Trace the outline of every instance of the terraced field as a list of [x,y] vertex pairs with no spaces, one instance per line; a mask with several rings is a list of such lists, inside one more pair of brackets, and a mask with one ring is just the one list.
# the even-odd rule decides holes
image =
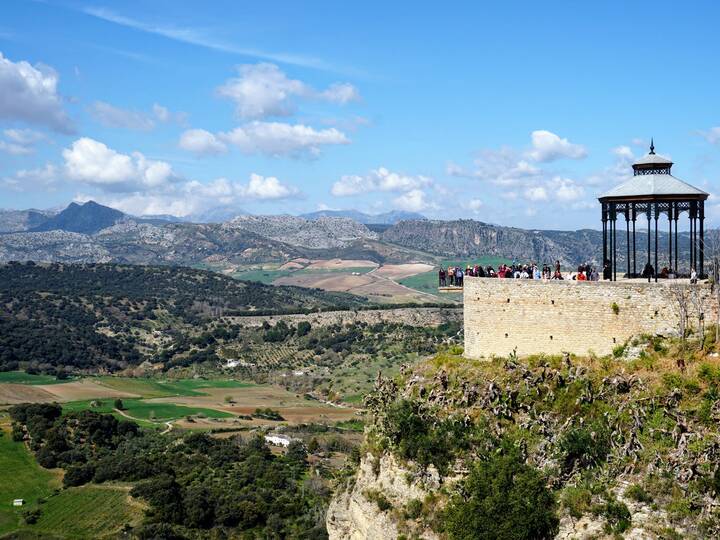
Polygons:
[[[37,505],[38,499],[50,496],[61,484],[59,474],[53,471],[46,470],[39,466],[24,444],[12,440],[6,423],[0,427],[0,492],[0,536],[18,529],[21,525],[22,519],[21,514],[23,509]],[[13,499],[23,498],[26,502],[26,506],[18,508],[12,506]],[[0,422],[7,422],[6,416]]]
[[136,525],[142,520],[143,506],[129,496],[129,487],[87,485],[81,487],[69,488],[50,498],[42,506],[42,512],[36,524],[25,527],[29,531],[67,538],[80,539],[111,538],[126,524]]

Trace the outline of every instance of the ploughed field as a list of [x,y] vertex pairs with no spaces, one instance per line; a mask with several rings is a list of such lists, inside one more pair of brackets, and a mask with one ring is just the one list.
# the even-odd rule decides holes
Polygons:
[[231,266],[224,268],[213,268],[241,280],[256,281],[267,284],[295,286],[320,289],[332,292],[345,292],[366,297],[373,301],[383,303],[400,303],[435,302],[439,300],[430,289],[424,290],[405,286],[401,280],[433,271],[433,265],[422,262],[395,264],[379,264],[370,260],[326,259],[313,260],[298,258],[279,264],[270,264],[247,267]]
[[[355,409],[327,405],[274,386],[230,379],[186,379],[168,380],[106,376],[61,381],[45,375],[33,375],[17,372],[0,372],[0,406],[32,402],[45,403],[62,402],[64,411],[92,410],[99,413],[110,413],[119,418],[131,419],[142,425],[164,427],[171,422],[187,428],[204,429],[239,427],[249,427],[276,422],[268,419],[251,417],[257,409],[271,409],[279,414],[285,422],[292,424],[310,422],[338,422],[355,417]],[[118,398],[122,403],[120,408],[116,407]]]

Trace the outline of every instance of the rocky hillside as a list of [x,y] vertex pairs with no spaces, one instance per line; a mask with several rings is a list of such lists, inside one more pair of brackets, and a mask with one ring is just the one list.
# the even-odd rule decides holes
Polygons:
[[358,240],[372,240],[377,239],[377,234],[372,232],[363,225],[351,219],[340,217],[320,217],[316,219],[307,219],[288,215],[278,216],[248,216],[237,217],[225,225],[226,229],[236,227],[276,241],[280,241],[293,246],[315,249],[324,249],[345,247]]
[[371,415],[362,459],[355,473],[339,488],[328,510],[327,525],[331,539],[398,538],[454,539],[547,538],[717,538],[720,531],[720,362],[712,335],[706,335],[704,351],[697,339],[684,344],[677,339],[642,337],[606,358],[537,357],[522,359],[514,357],[476,363],[448,353],[404,371],[395,381],[378,377],[374,391],[364,401]]
[[42,224],[52,217],[54,213],[50,211],[30,209],[28,210],[0,210],[0,233],[20,232],[32,229]]
[[[493,225],[473,220],[440,221],[436,220],[412,220],[401,222],[381,232],[381,241],[413,249],[421,249],[427,252],[444,257],[474,257],[486,255],[494,255],[522,261],[532,260],[540,262],[552,262],[559,259],[565,265],[574,265],[583,262],[592,262],[599,265],[602,260],[602,230],[585,229],[573,231],[531,230]],[[622,267],[626,256],[626,237],[623,223],[618,223],[617,255]],[[639,261],[646,254],[647,232],[637,228],[636,246]],[[685,264],[689,257],[689,237],[687,233],[680,232],[680,260]],[[664,261],[663,255],[667,250],[667,233],[659,232],[659,260]]]
[[355,210],[321,210],[312,213],[304,214],[299,216],[308,219],[318,219],[322,217],[340,217],[349,218],[362,224],[387,225],[392,225],[405,220],[420,220],[427,219],[422,215],[416,212],[398,211],[391,211],[378,214],[369,214]]

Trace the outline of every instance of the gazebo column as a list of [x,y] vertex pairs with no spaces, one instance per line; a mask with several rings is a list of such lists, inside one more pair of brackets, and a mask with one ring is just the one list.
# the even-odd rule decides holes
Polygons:
[[616,244],[617,240],[616,231],[616,221],[617,219],[616,206],[613,202],[611,205],[611,241],[612,273],[612,280],[616,282],[617,266],[617,261]]
[[630,256],[630,214],[629,203],[628,203],[625,210],[626,228],[626,273],[627,277],[631,277]]
[[695,214],[695,203],[691,201],[689,210],[690,226],[690,274],[695,265],[695,252],[694,254],[695,246],[695,234],[694,230]]
[[672,223],[673,203],[669,203],[668,214],[669,233],[668,238],[668,267],[671,271],[672,267],[673,257],[672,258],[673,246],[672,227]]
[[679,273],[678,260],[679,245],[678,240],[678,220],[680,211],[679,207],[677,203],[672,203],[675,207],[674,215],[675,227],[674,225],[675,245],[675,250],[674,267],[676,277]]
[[603,276],[604,280],[605,266],[607,263],[608,250],[607,249],[607,213],[606,204],[602,202],[602,220],[603,242],[603,256],[602,260]]
[[658,279],[658,219],[659,217],[658,212],[659,210],[657,202],[654,205],[655,235],[654,242],[654,267],[655,283]]
[[[651,260],[651,216],[652,208],[650,203],[648,203],[647,216],[648,220],[647,233],[647,261],[646,268],[650,266]],[[648,274],[648,281],[650,281],[650,277]]]
[[699,278],[703,278],[705,276],[704,267],[704,201],[699,201],[699,216],[700,228],[699,251],[699,269],[698,274]]
[[637,274],[636,269],[636,217],[637,217],[636,212],[635,203],[632,203],[632,275],[634,278]]

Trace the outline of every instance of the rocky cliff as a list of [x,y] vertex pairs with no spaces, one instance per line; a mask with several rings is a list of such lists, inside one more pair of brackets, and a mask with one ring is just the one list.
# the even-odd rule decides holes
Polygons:
[[[720,358],[710,332],[700,342],[697,326],[693,339],[638,337],[608,357],[540,356],[522,359],[513,356],[478,363],[449,353],[401,370],[401,375],[393,380],[378,376],[374,390],[364,400],[371,418],[365,433],[365,452],[354,476],[338,489],[326,516],[330,538],[372,539],[419,538],[455,539],[484,538],[554,538],[559,539],[622,538],[642,539],[717,538],[720,532]],[[502,535],[500,531],[517,531],[515,536]]]

